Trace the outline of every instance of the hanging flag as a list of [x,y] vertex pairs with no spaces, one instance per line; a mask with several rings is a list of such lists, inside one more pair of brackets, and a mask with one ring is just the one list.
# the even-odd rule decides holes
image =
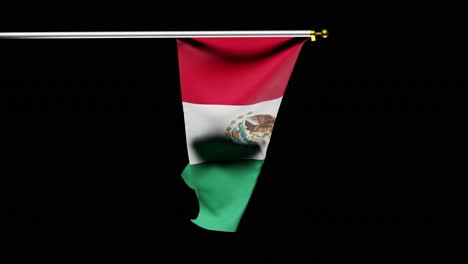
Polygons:
[[230,232],[235,232],[251,196],[265,158],[282,98],[302,46],[308,38],[276,37],[247,37],[245,38],[198,38],[177,40],[181,89],[189,163],[183,171],[182,176],[188,186],[195,191],[199,202],[199,213],[197,218],[191,221],[205,229]]

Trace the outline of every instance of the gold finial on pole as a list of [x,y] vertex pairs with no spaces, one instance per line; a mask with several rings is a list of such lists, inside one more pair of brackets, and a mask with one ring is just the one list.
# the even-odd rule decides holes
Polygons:
[[317,32],[315,30],[311,30],[310,33],[311,41],[316,41],[316,36],[321,36],[323,38],[327,38],[328,36],[328,30],[326,29],[322,29],[321,31]]

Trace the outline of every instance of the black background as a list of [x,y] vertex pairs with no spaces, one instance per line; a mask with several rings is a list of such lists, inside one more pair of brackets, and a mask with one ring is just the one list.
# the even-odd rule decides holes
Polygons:
[[[330,38],[304,45],[285,94],[266,161],[252,198],[236,234],[203,231],[189,222],[198,212],[196,197],[179,176],[188,161],[186,150],[175,41],[170,39],[98,40],[0,40],[2,132],[3,185],[9,244],[19,250],[17,257],[39,254],[55,258],[88,258],[95,253],[102,260],[175,258],[185,257],[193,261],[250,260],[249,253],[266,262],[284,257],[295,263],[302,259],[312,263],[339,263],[354,261],[362,263],[411,263],[438,261],[449,256],[442,248],[448,241],[446,235],[456,233],[461,192],[456,179],[464,175],[459,166],[463,160],[466,111],[463,45],[458,34],[462,16],[456,7],[423,5],[412,8],[405,6],[362,5],[301,7],[296,5],[259,7],[239,3],[207,11],[208,5],[180,3],[179,7],[111,6],[101,8],[72,6],[45,13],[40,8],[12,9],[11,13],[2,17],[0,31],[195,30],[329,29]],[[24,251],[26,245],[40,250]]]

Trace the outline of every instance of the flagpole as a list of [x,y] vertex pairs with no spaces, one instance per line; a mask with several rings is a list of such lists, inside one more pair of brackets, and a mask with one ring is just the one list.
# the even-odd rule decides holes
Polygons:
[[328,37],[328,31],[324,29],[320,31],[310,30],[278,30],[246,31],[133,31],[83,32],[6,32],[0,33],[0,39],[106,39],[135,38],[199,38],[224,37],[228,38],[243,37],[310,37],[314,41],[316,36],[320,36],[324,38]]

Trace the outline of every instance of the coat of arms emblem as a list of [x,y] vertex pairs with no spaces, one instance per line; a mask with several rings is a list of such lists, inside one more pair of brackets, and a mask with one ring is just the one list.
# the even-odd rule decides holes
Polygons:
[[247,114],[238,116],[238,117],[230,122],[229,126],[226,127],[226,131],[225,135],[231,139],[234,143],[245,144],[266,144],[266,140],[270,138],[271,136],[275,120],[274,116],[266,114],[253,115],[252,116],[253,112],[248,112]]

